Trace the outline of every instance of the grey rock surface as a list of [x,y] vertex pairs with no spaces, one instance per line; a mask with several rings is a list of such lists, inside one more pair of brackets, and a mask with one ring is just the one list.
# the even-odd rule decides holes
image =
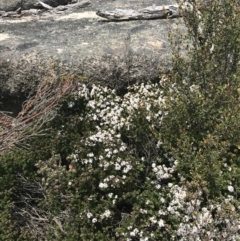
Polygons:
[[[125,22],[106,22],[95,14],[97,10],[101,9],[112,10],[118,8],[127,8],[138,9],[153,5],[172,4],[169,0],[156,1],[152,0],[145,1],[139,0],[100,0],[102,1],[93,0],[91,6],[73,12],[69,11],[60,14],[52,13],[45,13],[39,16],[24,17],[16,19],[4,18],[0,19],[0,101],[8,99],[14,102],[18,98],[23,98],[28,93],[35,90],[37,84],[45,79],[51,78],[55,76],[63,76],[69,74],[73,74],[80,79],[85,79],[89,83],[98,83],[109,86],[113,88],[121,88],[131,83],[140,82],[159,79],[160,69],[167,71],[171,66],[171,48],[168,39],[168,35],[170,28],[175,28],[180,19],[124,21]],[[0,110],[5,107],[0,102]]]

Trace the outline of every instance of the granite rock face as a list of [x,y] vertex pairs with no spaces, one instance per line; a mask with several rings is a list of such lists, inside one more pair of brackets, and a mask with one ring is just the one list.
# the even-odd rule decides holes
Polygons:
[[[114,1],[110,0],[92,0],[91,5],[83,9],[79,9],[74,11],[66,11],[59,13],[44,13],[40,15],[18,18],[17,19],[5,18],[0,19],[0,100],[3,104],[0,103],[0,109],[6,109],[6,100],[11,101],[15,103],[17,99],[25,98],[28,93],[34,91],[38,83],[54,76],[64,76],[70,74],[74,74],[76,78],[83,79],[89,83],[97,83],[115,88],[121,88],[131,83],[141,82],[145,81],[158,79],[159,75],[161,71],[168,71],[171,67],[171,48],[168,38],[168,33],[171,28],[175,28],[181,19],[169,19],[163,20],[159,19],[146,21],[142,20],[135,21],[109,22],[105,21],[100,17],[96,15],[96,11],[100,9],[112,10],[118,8],[127,8],[138,9],[153,5],[156,1],[151,0],[147,1],[135,0],[118,0]],[[173,4],[168,0],[157,1],[158,5]]]

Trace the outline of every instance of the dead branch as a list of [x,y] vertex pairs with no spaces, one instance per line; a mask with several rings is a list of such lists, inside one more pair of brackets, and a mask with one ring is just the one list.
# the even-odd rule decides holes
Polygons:
[[24,103],[23,108],[16,118],[14,118],[3,112],[0,112],[0,151],[4,151],[10,148],[15,145],[19,146],[26,140],[33,137],[43,135],[47,132],[42,128],[44,124],[52,120],[56,115],[56,105],[77,88],[73,80],[74,76],[70,75],[63,80],[58,80],[56,79],[51,82],[44,81],[44,82],[40,84],[36,93],[34,96],[30,98]]
[[39,1],[35,4],[33,5],[37,7],[41,7],[41,6],[46,9],[48,10],[52,10],[54,8],[49,5],[41,1]]
[[75,9],[82,8],[86,7],[91,4],[91,1],[89,0],[85,0],[75,3],[62,6],[64,5],[62,5],[55,7],[55,8],[47,4],[42,2],[42,1],[37,2],[34,6],[38,7],[42,7],[46,10],[50,11],[51,12],[58,11],[62,11]]
[[45,193],[44,189],[39,182],[31,182],[19,173],[16,177],[17,182],[15,188],[15,195],[13,196],[14,200],[12,210],[12,219],[15,224],[17,228],[22,228],[29,227],[34,228],[35,232],[42,232],[41,228],[44,223],[49,223],[48,217],[48,213],[38,207],[38,205],[45,195],[43,194]]
[[[50,229],[54,231],[60,230],[61,232],[65,232],[63,225],[63,223],[71,217],[71,210],[68,208],[59,212],[59,214],[53,214],[45,208],[39,205],[42,201],[46,200],[46,192],[45,188],[41,184],[41,182],[31,181],[29,180],[21,174],[18,174],[16,177],[17,182],[15,188],[14,186],[13,204],[11,217],[14,224],[17,229],[22,230],[27,230],[37,241],[40,236],[42,238],[45,232]],[[69,202],[70,197],[66,195],[67,196],[60,197],[61,199]]]

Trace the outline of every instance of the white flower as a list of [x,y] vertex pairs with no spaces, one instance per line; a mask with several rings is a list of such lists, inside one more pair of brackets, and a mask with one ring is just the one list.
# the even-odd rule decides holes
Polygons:
[[108,186],[108,184],[106,183],[100,183],[99,186],[101,188],[107,188]]
[[156,145],[157,148],[161,148],[160,147],[163,143],[160,141],[158,141],[158,143]]
[[171,177],[171,175],[167,173],[164,173],[162,177],[160,178],[165,179],[167,179]]
[[121,165],[122,167],[127,165],[127,162],[123,161],[122,160]]
[[88,212],[87,215],[87,216],[89,219],[93,216],[92,213]]
[[148,199],[146,202],[146,205],[150,204],[150,201]]
[[232,186],[228,186],[228,191],[230,192],[234,192],[234,187]]
[[68,105],[69,108],[72,108],[74,106],[74,102],[69,102]]
[[166,209],[172,214],[176,213],[175,212],[174,208],[171,206],[170,206]]
[[94,154],[92,153],[87,154],[88,157],[94,157]]
[[126,229],[131,230],[132,228],[132,226],[130,226]]
[[142,214],[146,214],[147,212],[148,211],[144,209],[140,209],[140,211]]
[[104,170],[107,170],[108,166],[109,168],[109,163],[108,162],[104,162]]
[[151,116],[147,116],[146,118],[150,123],[151,119]]
[[110,193],[108,194],[109,198],[112,198],[113,194],[114,193]]
[[149,111],[151,107],[151,104],[147,103],[146,106],[146,110]]
[[102,220],[103,218],[107,218],[111,216],[111,214],[110,210],[106,210],[101,216]]
[[71,186],[72,184],[71,180],[70,182],[69,180],[68,185]]
[[120,166],[117,162],[115,165],[115,170],[120,170],[121,168],[121,164]]
[[132,166],[130,165],[128,165],[124,168],[123,173],[128,173],[128,171],[132,169]]
[[165,215],[165,212],[161,210],[159,210],[158,213],[160,216],[163,215]]
[[88,161],[88,163],[90,163],[91,165],[92,161],[92,160],[91,157]]
[[152,217],[150,217],[149,220],[153,223],[157,223],[156,217],[154,216]]
[[161,218],[158,222],[158,224],[160,228],[163,227],[164,227],[164,222]]
[[140,241],[148,241],[149,240],[148,237],[144,237],[146,238],[140,238]]
[[96,217],[95,219],[94,217],[92,220],[92,223],[96,223],[97,221]]
[[126,146],[125,145],[121,145],[120,149],[119,150],[123,152],[124,151],[126,150]]
[[137,231],[139,230],[135,228],[131,233],[130,231],[130,236],[136,236],[136,233],[137,235],[139,231]]

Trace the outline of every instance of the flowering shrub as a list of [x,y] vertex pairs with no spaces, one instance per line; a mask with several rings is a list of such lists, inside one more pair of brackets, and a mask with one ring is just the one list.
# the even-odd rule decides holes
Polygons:
[[[240,222],[238,201],[233,197],[234,187],[230,185],[232,175],[224,174],[228,178],[222,188],[225,194],[214,200],[208,200],[203,182],[195,183],[195,178],[188,180],[189,173],[185,173],[179,169],[179,162],[174,157],[169,150],[164,149],[160,134],[162,128],[163,120],[168,114],[166,99],[163,95],[162,86],[163,80],[155,84],[150,83],[132,86],[123,98],[118,97],[113,90],[94,85],[89,89],[83,84],[75,94],[68,107],[74,112],[74,107],[78,105],[77,102],[83,98],[86,105],[85,111],[78,116],[79,123],[88,123],[89,130],[84,132],[82,138],[78,138],[71,152],[66,158],[69,165],[69,171],[58,165],[50,168],[52,160],[38,162],[39,172],[43,176],[47,194],[44,206],[48,205],[49,211],[54,208],[49,205],[52,201],[54,206],[58,205],[58,212],[54,213],[59,216],[65,234],[65,239],[96,240],[200,240],[208,239],[218,240],[223,237],[227,240],[236,240],[239,236]],[[222,170],[227,173],[231,173],[230,167],[222,165]],[[59,135],[64,137],[66,133],[62,130]],[[64,218],[63,213],[68,213]]]

